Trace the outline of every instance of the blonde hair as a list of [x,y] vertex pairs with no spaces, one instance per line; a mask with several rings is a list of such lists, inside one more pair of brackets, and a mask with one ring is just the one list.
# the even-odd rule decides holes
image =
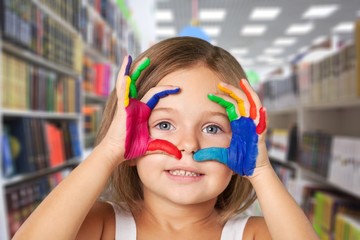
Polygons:
[[[238,87],[239,80],[246,77],[245,73],[236,59],[230,54],[222,48],[214,46],[207,42],[197,38],[187,37],[176,37],[164,40],[154,45],[137,57],[132,66],[136,65],[143,57],[149,57],[151,62],[150,66],[143,71],[140,77],[137,81],[138,97],[140,100],[145,93],[167,75],[177,70],[191,68],[199,64],[206,66],[211,70],[223,81]],[[141,209],[139,202],[143,199],[142,184],[138,175],[136,167],[129,165],[126,161],[119,165],[110,178],[108,190],[111,200],[119,204],[124,203],[132,213]],[[232,177],[228,186],[218,197],[215,207],[225,221],[234,214],[244,211],[253,203],[256,197],[251,184],[247,179],[235,174]],[[97,137],[97,145],[103,138],[108,130],[114,115],[116,108],[117,97],[115,90],[111,93],[104,111],[102,122]],[[133,66],[130,71],[134,71]]]

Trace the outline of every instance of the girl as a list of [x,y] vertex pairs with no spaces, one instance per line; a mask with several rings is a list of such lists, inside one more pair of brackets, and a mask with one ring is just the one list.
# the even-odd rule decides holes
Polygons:
[[[246,81],[243,69],[229,53],[200,39],[188,37],[176,37],[156,44],[139,56],[131,67],[131,57],[126,57],[119,73],[116,86],[107,103],[102,124],[99,130],[97,145],[89,156],[64,180],[55,188],[32,214],[15,235],[14,239],[221,239],[317,239],[309,221],[278,179],[268,160],[265,144],[266,119],[265,113],[257,96]],[[258,198],[264,217],[249,217],[243,212]],[[108,182],[107,190],[102,201],[98,200]]]

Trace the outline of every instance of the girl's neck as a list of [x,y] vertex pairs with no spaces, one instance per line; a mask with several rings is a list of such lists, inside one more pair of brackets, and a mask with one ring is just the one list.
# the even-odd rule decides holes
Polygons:
[[189,226],[199,225],[218,224],[220,223],[218,214],[214,208],[216,202],[216,198],[207,202],[197,204],[187,205],[182,205],[174,203],[167,201],[163,201],[157,197],[156,201],[150,197],[144,200],[142,205],[142,209],[139,213],[135,215],[136,220],[140,222],[151,222],[159,226],[164,229],[180,230]]

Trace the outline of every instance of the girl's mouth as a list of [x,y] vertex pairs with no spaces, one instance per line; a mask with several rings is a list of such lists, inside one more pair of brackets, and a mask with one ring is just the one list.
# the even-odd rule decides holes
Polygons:
[[174,170],[170,170],[168,171],[170,175],[177,176],[194,177],[198,177],[202,175],[203,175],[203,174],[195,172],[189,171],[178,169]]

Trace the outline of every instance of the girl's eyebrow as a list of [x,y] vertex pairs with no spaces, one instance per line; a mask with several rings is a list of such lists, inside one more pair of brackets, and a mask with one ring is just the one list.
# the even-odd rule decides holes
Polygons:
[[209,117],[214,116],[218,116],[224,118],[226,118],[228,121],[228,115],[225,113],[220,112],[216,111],[205,111],[203,114],[204,116]]
[[151,111],[153,112],[157,112],[159,111],[162,112],[160,111],[167,112],[176,112],[178,111],[172,108],[167,108],[163,107],[161,108],[155,108]]

